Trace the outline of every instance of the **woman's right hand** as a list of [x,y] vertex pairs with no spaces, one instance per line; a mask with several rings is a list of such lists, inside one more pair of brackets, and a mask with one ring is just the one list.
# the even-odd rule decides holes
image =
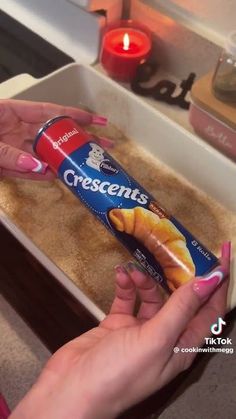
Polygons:
[[[172,294],[164,305],[161,293],[155,282],[132,263],[125,268],[118,266],[116,277],[116,295],[110,312],[100,325],[68,343],[53,355],[44,369],[38,381],[12,414],[11,419],[79,419],[110,419],[116,417],[124,410],[148,396],[165,385],[179,373],[189,367],[197,354],[183,349],[201,346],[211,332],[211,325],[217,321],[218,317],[223,317],[225,312],[228,281],[222,282],[223,276],[229,272],[230,250],[230,243],[225,243],[222,249],[221,267],[213,274],[200,278],[196,278],[182,286]],[[140,295],[141,303],[138,313],[134,314],[136,293]]]

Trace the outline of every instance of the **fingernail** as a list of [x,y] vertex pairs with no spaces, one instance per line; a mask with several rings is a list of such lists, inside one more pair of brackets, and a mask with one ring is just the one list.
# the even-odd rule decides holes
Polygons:
[[104,126],[106,126],[108,121],[107,118],[99,115],[93,115],[92,118],[92,124]]
[[120,265],[116,265],[114,268],[117,274],[118,273],[127,273],[127,272],[124,266]]
[[1,416],[0,417],[3,418],[8,418],[10,414],[11,413],[7,404],[5,400],[1,394],[0,395],[0,412]]
[[220,267],[218,270],[211,273],[207,276],[203,278],[197,279],[194,281],[193,285],[193,289],[196,294],[202,299],[207,297],[210,296],[217,287],[223,280],[225,276],[224,272],[221,271]]
[[16,164],[18,169],[22,170],[21,171],[38,173],[45,174],[48,164],[39,160],[31,155],[29,154],[23,154],[22,152],[18,158]]
[[139,263],[135,262],[128,262],[126,265],[126,269],[130,272],[132,272],[136,270],[138,270],[140,272],[147,274],[147,272],[145,270]]

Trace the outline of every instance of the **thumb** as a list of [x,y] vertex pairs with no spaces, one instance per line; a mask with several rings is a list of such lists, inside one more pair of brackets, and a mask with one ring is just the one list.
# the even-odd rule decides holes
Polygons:
[[[223,279],[224,274],[219,266],[217,270],[202,278],[195,278],[175,291],[160,311],[156,320],[159,334],[163,336],[167,335],[168,341],[170,345],[174,344],[179,337],[185,330],[189,323],[199,310],[203,304],[205,304],[208,299],[214,292]],[[152,320],[155,322],[155,316]]]
[[44,174],[47,168],[47,164],[39,160],[30,154],[16,148],[10,145],[0,142],[0,168],[19,172],[24,173],[31,172]]
[[165,337],[166,342],[170,347],[175,343],[186,328],[188,324],[202,306],[214,292],[218,286],[228,274],[224,266],[218,266],[215,270],[208,275],[202,278],[195,278],[186,284],[177,289],[171,296],[156,316],[153,317],[150,321],[145,324],[148,333],[152,334],[152,340],[153,338],[153,333],[156,329],[157,338]]

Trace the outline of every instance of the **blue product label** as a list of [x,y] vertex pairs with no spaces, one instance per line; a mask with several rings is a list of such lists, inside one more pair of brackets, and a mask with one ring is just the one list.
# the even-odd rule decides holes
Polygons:
[[155,199],[130,176],[126,173],[122,167],[97,144],[90,141],[70,154],[60,165],[58,174],[61,179],[71,190],[128,249],[148,272],[165,287],[174,289],[195,275],[200,276],[211,270],[217,264],[217,258],[199,243],[175,218],[167,216],[159,206],[155,203]]

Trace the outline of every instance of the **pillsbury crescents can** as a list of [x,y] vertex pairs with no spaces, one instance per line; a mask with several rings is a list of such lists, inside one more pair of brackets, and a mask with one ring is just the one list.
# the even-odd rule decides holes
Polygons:
[[212,270],[220,261],[172,216],[168,214],[144,188],[134,179],[94,140],[93,135],[87,132],[77,124],[71,117],[61,116],[48,121],[39,131],[34,142],[34,150],[41,159],[49,164],[49,166],[63,182],[131,253],[138,261],[145,270],[167,290],[174,290],[194,276],[201,276]]

